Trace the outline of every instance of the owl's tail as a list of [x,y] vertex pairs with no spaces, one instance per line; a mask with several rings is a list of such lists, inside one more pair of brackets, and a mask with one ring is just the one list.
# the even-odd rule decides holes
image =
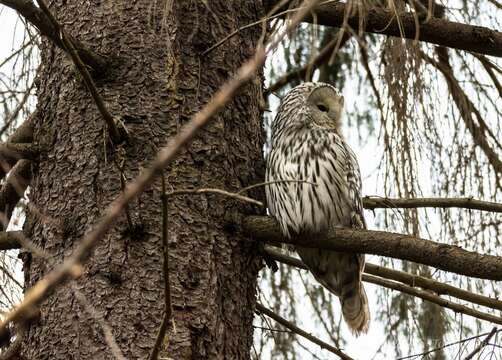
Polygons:
[[370,315],[367,297],[361,279],[362,267],[360,262],[364,262],[364,257],[359,255],[299,247],[295,247],[298,253],[313,275],[321,284],[340,299],[343,316],[351,331],[356,335],[367,332],[370,320]]
[[345,321],[352,332],[356,335],[367,332],[369,327],[370,318],[370,314],[368,305],[368,301],[364,287],[360,281],[358,284],[350,284],[350,289],[347,285],[348,291],[344,292],[345,287],[342,288],[341,296],[339,297],[342,309],[342,313]]

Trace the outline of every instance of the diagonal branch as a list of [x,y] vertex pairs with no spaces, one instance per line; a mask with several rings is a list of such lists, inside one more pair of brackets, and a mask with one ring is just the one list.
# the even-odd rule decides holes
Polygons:
[[80,74],[81,74],[85,84],[89,91],[101,115],[107,126],[108,132],[113,143],[116,144],[120,143],[123,139],[126,132],[123,134],[119,132],[114,119],[108,110],[96,87],[92,78],[76,49],[73,38],[64,30],[54,17],[43,0],[37,0],[42,10],[49,19],[55,29],[57,29],[62,43],[65,49],[73,61]]
[[485,346],[487,346],[491,338],[497,333],[498,330],[495,326],[491,331],[486,337],[471,353],[466,356],[464,360],[470,360],[474,358]]
[[465,250],[457,246],[442,244],[408,235],[388,232],[338,228],[328,233],[325,238],[304,236],[288,239],[283,236],[277,223],[272,217],[262,216],[250,216],[243,219],[242,226],[244,231],[255,239],[268,243],[285,243],[307,247],[354,253],[363,253],[372,254],[407,260],[468,276],[493,280],[502,280],[502,257],[481,254]]
[[0,190],[0,213],[2,217],[1,221],[3,226],[0,225],[0,227],[6,228],[12,214],[12,212],[22,196],[31,181],[32,176],[31,163],[29,160],[20,160],[14,167],[7,178],[6,182]]
[[[404,274],[405,279],[412,277],[416,278],[424,284],[424,279],[428,285],[436,283],[440,285],[441,288],[448,287],[454,288],[455,290],[467,293],[467,292],[451,286],[418,276],[414,276],[403,272],[385,268],[370,264],[365,264],[365,272],[362,276],[363,281],[371,283],[407,294],[458,312],[467,315],[483,320],[498,324],[502,324],[502,318],[497,316],[493,315],[473,309],[467,306],[452,302],[443,298],[432,292],[430,287],[426,286],[427,291],[418,289],[413,286],[416,284],[406,284],[386,279],[387,275],[395,273],[401,273],[398,278],[402,279]],[[309,269],[301,260],[290,257],[269,249],[266,249],[267,254],[275,260],[303,269]],[[497,307],[499,310],[502,303],[498,301]],[[472,296],[479,296],[472,293],[468,293]],[[385,275],[383,276],[373,276],[375,275]]]
[[[486,134],[490,134],[497,141],[496,137],[492,135],[478,110],[461,87],[454,74],[454,71],[450,64],[448,52],[446,48],[437,46],[436,51],[440,60],[437,61],[421,51],[422,58],[439,70],[445,78],[451,95],[467,128],[471,135],[475,144],[484,152],[489,162],[497,174],[502,174],[502,161],[495,150],[493,149],[488,140]],[[474,114],[478,122],[475,121]]]
[[[400,13],[397,18],[395,12],[385,9],[373,7],[365,9],[365,15],[362,19],[359,12],[355,11],[348,14],[348,25],[355,29],[359,29],[361,23],[364,27],[362,31],[383,35],[413,39],[418,36],[418,40],[452,48],[500,57],[502,57],[502,33],[488,28],[455,22],[437,18],[431,18],[426,22],[421,23],[418,30],[416,26],[417,14],[409,12]],[[346,3],[328,1],[323,3],[316,7],[314,14],[304,21],[327,26],[339,27],[343,24],[345,13],[349,7]],[[269,9],[278,3],[278,0],[265,0],[265,8]]]
[[363,197],[363,204],[365,209],[388,208],[417,208],[426,207],[449,208],[455,207],[462,208],[494,212],[502,212],[502,204],[500,203],[490,202],[478,200],[470,197],[464,198],[412,198],[408,199],[400,198],[389,198],[370,196]]
[[457,303],[452,302],[426,291],[415,288],[396,282],[370,275],[364,275],[365,281],[391,289],[402,292],[409,295],[420,298],[424,300],[441,306],[452,310],[456,312],[474,317],[483,320],[502,325],[502,318],[497,316],[482,312]]
[[[400,282],[412,287],[418,286],[425,290],[431,291],[438,295],[447,295],[479,305],[488,307],[492,309],[502,311],[502,301],[482,295],[473,293],[432,279],[385,267],[369,263],[365,264],[364,273],[395,281]],[[274,249],[267,248],[263,251],[272,259],[301,269],[308,269],[306,265],[299,259],[288,256]]]
[[[64,50],[64,46],[59,36],[58,31],[51,23],[50,19],[44,14],[40,8],[36,7],[34,3],[30,0],[0,0],[0,4],[2,4],[13,9],[24,18],[33,26],[38,29],[41,34],[48,37],[55,44],[59,47]],[[105,72],[106,62],[103,57],[94,53],[78,41],[72,38],[72,40],[82,61],[93,70],[95,74],[102,74]]]
[[347,360],[352,360],[352,358],[347,355],[337,348],[321,340],[305,331],[297,326],[291,322],[283,318],[269,309],[265,307],[262,304],[258,303],[256,305],[256,309],[258,312],[271,318],[283,326],[295,333],[305,338],[318,345],[323,349],[325,349],[335,354],[342,359]]
[[[24,123],[17,128],[14,132],[7,140],[7,144],[22,143],[31,143],[33,140],[33,121],[35,114],[34,112]],[[6,165],[4,161],[0,161],[0,175],[0,179],[3,178],[10,169],[15,163],[10,164],[8,161]],[[5,166],[1,166],[2,164]]]

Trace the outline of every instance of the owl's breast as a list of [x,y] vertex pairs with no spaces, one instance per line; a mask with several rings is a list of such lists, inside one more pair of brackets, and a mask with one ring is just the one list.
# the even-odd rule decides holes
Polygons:
[[294,180],[295,182],[286,182],[274,184],[267,186],[267,197],[272,215],[276,217],[286,235],[303,232],[318,233],[326,231],[329,227],[350,225],[352,211],[348,195],[349,191],[345,166],[347,155],[343,141],[335,134],[320,132],[312,132],[306,135],[275,144],[268,158],[267,175],[267,181]]

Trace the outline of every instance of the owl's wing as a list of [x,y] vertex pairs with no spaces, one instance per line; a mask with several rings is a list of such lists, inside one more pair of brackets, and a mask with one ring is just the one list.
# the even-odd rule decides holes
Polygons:
[[[366,223],[364,218],[362,198],[362,184],[360,170],[356,157],[352,150],[346,145],[347,155],[346,168],[347,174],[348,194],[352,205],[351,226],[354,228],[366,229]],[[359,265],[360,272],[359,275],[361,279],[362,273],[364,271],[365,261],[365,254],[357,254],[357,258]]]
[[366,229],[366,223],[364,218],[362,198],[361,190],[362,188],[362,184],[360,171],[356,156],[348,146],[346,148],[347,152],[346,171],[347,176],[348,192],[349,197],[352,207],[353,215],[352,213],[351,227],[356,228]]
[[297,218],[295,205],[298,201],[297,197],[297,189],[299,184],[285,181],[283,180],[298,180],[299,174],[298,165],[290,161],[281,152],[282,150],[278,148],[272,148],[267,157],[266,182],[276,182],[278,183],[268,184],[265,188],[267,199],[267,205],[272,216],[274,216],[279,223],[284,234],[289,237],[293,233],[298,231],[299,222]]

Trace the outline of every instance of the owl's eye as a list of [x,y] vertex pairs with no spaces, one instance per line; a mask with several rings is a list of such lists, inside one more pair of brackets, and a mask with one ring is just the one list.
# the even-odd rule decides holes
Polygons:
[[323,112],[328,112],[328,108],[322,104],[318,104],[317,106],[320,111]]

